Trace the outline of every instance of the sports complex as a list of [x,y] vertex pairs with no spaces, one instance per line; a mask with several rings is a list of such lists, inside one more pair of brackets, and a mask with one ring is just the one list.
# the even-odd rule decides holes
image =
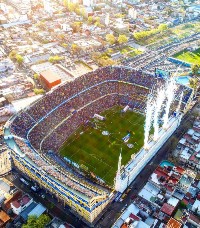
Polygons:
[[[164,97],[158,114],[167,116],[165,126],[159,130],[156,139],[151,138],[151,122],[147,122],[153,118],[153,109],[148,109],[149,94],[153,94],[159,88],[164,88],[166,81],[152,75],[126,67],[112,67],[102,68],[84,75],[70,82],[61,85],[49,92],[33,104],[12,117],[5,126],[4,135],[7,144],[11,150],[11,154],[15,165],[18,169],[25,173],[42,187],[53,194],[65,204],[70,206],[73,211],[83,219],[91,223],[96,219],[109,202],[113,200],[117,191],[123,192],[138,174],[140,170],[136,166],[144,167],[179,125],[181,117],[173,114],[179,105],[178,113],[187,108],[192,95],[192,89],[177,84],[172,97]],[[146,139],[146,147],[140,151],[144,144]],[[146,129],[144,133],[144,124]]]
[[[145,118],[143,114],[137,113],[129,110],[125,113],[122,113],[122,106],[116,106],[112,108],[101,113],[101,115],[105,117],[105,122],[97,119],[92,119],[89,126],[82,126],[71,136],[68,139],[63,145],[60,150],[60,154],[64,157],[65,156],[80,165],[84,165],[86,169],[91,171],[98,176],[104,181],[112,186],[114,178],[116,174],[118,159],[121,148],[123,152],[123,157],[122,164],[125,165],[130,159],[131,155],[137,153],[143,145],[144,139],[144,122]],[[130,138],[127,144],[122,140],[130,131]]]

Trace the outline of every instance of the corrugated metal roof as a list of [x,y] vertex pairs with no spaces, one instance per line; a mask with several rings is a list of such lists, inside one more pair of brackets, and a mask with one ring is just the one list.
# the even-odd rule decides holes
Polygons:
[[42,204],[38,204],[28,215],[29,216],[34,215],[38,217],[43,214],[46,210],[46,209]]

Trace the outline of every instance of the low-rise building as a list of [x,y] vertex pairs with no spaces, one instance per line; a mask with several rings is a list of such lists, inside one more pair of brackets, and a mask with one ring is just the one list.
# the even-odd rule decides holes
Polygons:
[[33,201],[32,197],[31,199],[29,195],[23,195],[25,196],[21,196],[23,197],[19,199],[14,201],[11,203],[11,207],[14,213],[18,215],[30,205]]
[[51,89],[57,85],[59,85],[61,83],[61,79],[60,79],[59,75],[58,75],[50,70],[47,70],[40,73],[40,80],[43,85],[48,89]]

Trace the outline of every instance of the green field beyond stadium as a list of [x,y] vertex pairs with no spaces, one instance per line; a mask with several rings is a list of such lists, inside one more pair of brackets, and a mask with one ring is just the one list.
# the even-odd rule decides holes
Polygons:
[[192,52],[184,50],[174,55],[173,57],[179,59],[188,63],[195,64],[200,64],[200,49],[199,47],[196,51],[192,51]]
[[[81,166],[87,169],[104,180],[107,184],[112,185],[114,178],[116,174],[119,154],[122,147],[122,164],[125,165],[130,159],[132,154],[137,153],[143,145],[144,137],[144,123],[145,117],[142,115],[131,111],[127,111],[126,113],[121,114],[122,107],[117,106],[101,113],[102,116],[106,117],[105,121],[95,119],[91,119],[91,121],[87,127],[83,126],[78,129],[73,135],[69,137],[65,143],[61,146],[60,152],[61,156],[66,157],[71,160],[77,163]],[[121,139],[130,133],[130,139],[126,143]],[[102,133],[108,132],[110,135],[103,135]],[[132,148],[128,148],[132,146]]]

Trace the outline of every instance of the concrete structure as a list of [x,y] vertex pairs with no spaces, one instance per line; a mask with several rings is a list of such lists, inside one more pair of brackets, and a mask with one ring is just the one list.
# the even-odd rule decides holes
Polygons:
[[148,151],[143,148],[139,151],[133,159],[125,166],[123,170],[121,170],[120,179],[119,177],[119,173],[117,176],[116,181],[120,183],[120,184],[116,183],[115,186],[117,186],[116,190],[122,193],[128,187],[141,171],[156,154],[158,151],[169,138],[177,128],[179,126],[182,116],[180,113],[179,115],[175,117],[171,117],[168,124],[168,128],[165,130],[161,128],[159,132],[159,136],[157,141],[152,140],[148,142],[149,146],[149,147]]

